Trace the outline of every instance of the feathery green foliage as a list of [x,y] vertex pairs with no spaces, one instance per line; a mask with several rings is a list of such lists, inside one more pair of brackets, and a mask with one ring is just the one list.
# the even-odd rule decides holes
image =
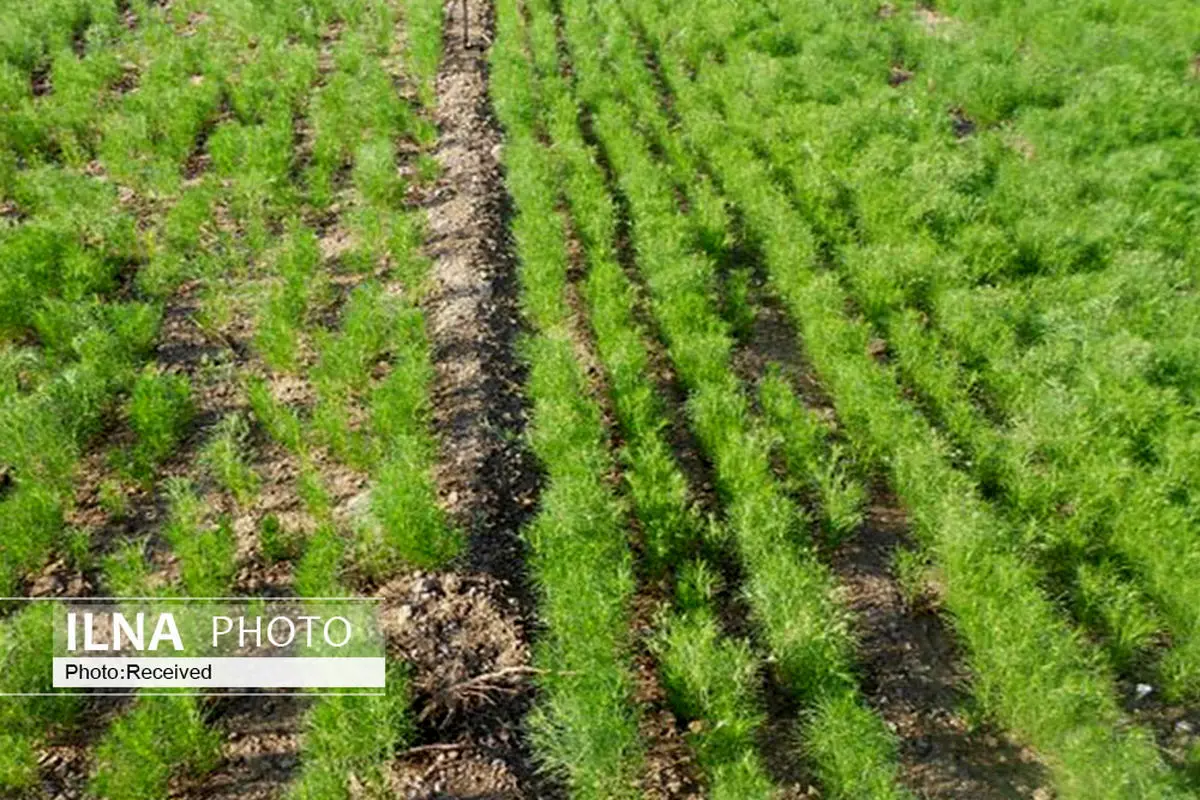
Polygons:
[[156,466],[173,452],[193,414],[193,404],[189,382],[185,376],[146,371],[139,377],[132,390],[128,405],[129,422],[138,439],[131,454],[130,466],[134,475],[144,480],[151,476]]
[[206,725],[199,707],[192,697],[149,696],[138,699],[133,710],[116,721],[96,750],[96,771],[89,784],[89,792],[105,800],[143,800],[166,795],[171,774],[202,774],[213,767],[219,758],[220,742],[217,732]]
[[533,80],[521,46],[521,21],[515,4],[507,0],[498,6],[498,38],[492,53],[493,94],[498,116],[509,134],[503,157],[517,213],[512,224],[520,258],[523,310],[536,333],[524,343],[533,408],[530,431],[531,446],[548,473],[539,513],[525,531],[547,631],[536,656],[546,672],[540,680],[544,695],[532,718],[534,742],[546,766],[564,775],[575,796],[583,798],[632,798],[642,750],[630,704],[631,681],[626,606],[634,588],[629,549],[622,530],[622,507],[606,478],[612,466],[599,409],[587,392],[585,377],[573,354],[565,292],[567,263],[565,235],[561,217],[556,213],[549,164],[540,154],[531,117]]
[[388,694],[384,696],[325,696],[308,712],[304,744],[305,759],[299,777],[288,789],[288,800],[350,800],[352,781],[370,791],[386,792],[387,783],[379,767],[392,759],[397,748],[412,735],[412,721],[408,714],[407,681],[400,668],[393,668],[388,677]]
[[[79,697],[66,695],[58,697],[5,698],[0,705],[0,725],[4,732],[0,740],[0,788],[17,795],[37,785],[39,780],[37,744],[47,731],[69,725],[76,719],[82,705]],[[0,693],[51,692],[52,687],[45,654],[53,651],[53,615],[61,608],[50,602],[32,603],[0,623]]]
[[[844,717],[842,724],[858,731],[854,748],[812,746],[818,772],[832,794],[848,797],[904,797],[895,779],[894,747],[881,719],[861,706],[851,667],[851,642],[846,630],[845,613],[832,598],[832,578],[808,546],[797,546],[799,511],[771,475],[768,443],[750,419],[749,407],[729,364],[733,339],[710,296],[715,277],[713,264],[688,247],[690,222],[679,212],[666,169],[654,162],[646,145],[624,133],[636,125],[606,74],[634,83],[646,81],[644,62],[632,51],[633,37],[620,30],[621,19],[568,2],[564,6],[564,29],[576,67],[580,97],[592,109],[595,132],[610,161],[631,210],[633,243],[649,292],[651,310],[667,341],[667,349],[684,383],[690,388],[689,413],[698,436],[713,462],[719,487],[728,500],[728,517],[747,578],[745,589],[766,643],[777,660],[780,676],[802,702],[813,704],[817,715],[805,728],[811,737],[846,729],[821,722],[821,715],[857,707],[862,712]],[[627,49],[624,58],[614,49],[617,68],[606,72],[597,36],[606,26],[613,26]]]
[[248,421],[242,414],[236,412],[223,418],[215,427],[201,455],[201,460],[210,474],[222,488],[234,496],[240,504],[249,502],[258,490],[259,477],[246,461],[245,451],[250,433]]
[[632,1],[624,5],[641,19],[654,42],[684,121],[687,136],[705,155],[763,247],[773,287],[786,305],[858,451],[881,458],[937,561],[947,606],[971,654],[982,704],[1004,724],[1048,754],[1061,792],[1066,796],[1173,796],[1176,787],[1142,731],[1113,736],[1117,713],[1108,676],[1040,592],[1032,574],[1003,545],[1003,526],[978,498],[972,485],[946,463],[944,449],[929,427],[899,395],[892,374],[873,363],[868,352],[870,334],[863,324],[845,318],[846,301],[833,275],[817,271],[819,253],[810,230],[774,185],[764,164],[740,142],[730,140],[708,98],[731,98],[736,91],[716,80],[692,81],[683,70],[686,48],[666,42],[670,21],[661,9]]

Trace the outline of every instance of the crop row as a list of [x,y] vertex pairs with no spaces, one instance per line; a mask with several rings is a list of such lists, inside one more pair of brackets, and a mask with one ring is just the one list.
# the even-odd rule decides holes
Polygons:
[[624,532],[624,507],[609,479],[613,465],[602,414],[574,350],[579,331],[567,301],[568,260],[565,222],[555,207],[554,171],[538,143],[540,101],[525,47],[523,25],[515,2],[497,3],[497,38],[492,51],[492,95],[498,117],[507,132],[503,161],[516,212],[512,227],[519,257],[523,312],[534,330],[525,348],[529,368],[528,391],[533,404],[530,433],[532,447],[547,473],[538,515],[525,531],[532,558],[531,574],[539,588],[541,617],[547,628],[536,655],[546,674],[540,681],[543,697],[533,719],[534,741],[547,765],[563,774],[576,797],[631,797],[643,754],[630,701],[632,686],[628,617],[634,582],[629,545]]
[[527,31],[539,101],[539,120],[547,139],[540,152],[555,162],[575,232],[582,244],[587,270],[581,286],[590,329],[624,441],[619,453],[625,485],[641,530],[641,580],[650,582],[667,573],[675,573],[676,610],[652,642],[672,704],[690,720],[703,721],[702,732],[693,736],[697,754],[715,797],[766,797],[772,785],[756,752],[754,737],[763,717],[755,691],[760,665],[744,643],[723,636],[713,606],[719,578],[701,556],[709,523],[699,513],[694,496],[666,438],[667,408],[649,376],[651,357],[634,310],[638,303],[637,292],[623,272],[614,244],[617,240],[617,215],[601,170],[579,127],[579,111],[568,81],[560,74],[555,19],[544,7],[530,20]]

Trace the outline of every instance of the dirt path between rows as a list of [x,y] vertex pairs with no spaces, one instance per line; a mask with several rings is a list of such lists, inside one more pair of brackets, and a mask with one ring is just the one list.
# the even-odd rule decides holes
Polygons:
[[419,739],[390,766],[389,787],[401,797],[553,798],[562,792],[539,775],[523,726],[533,699],[530,635],[535,624],[533,596],[527,582],[521,529],[535,511],[540,476],[523,440],[527,414],[521,391],[524,374],[513,347],[520,329],[516,264],[506,224],[509,205],[499,160],[501,136],[488,96],[488,51],[493,35],[493,9],[479,0],[466,4],[468,38],[465,42],[462,0],[446,0],[443,57],[436,80],[438,140],[435,156],[442,176],[422,200],[427,216],[426,254],[432,259],[431,292],[423,304],[435,368],[432,401],[440,454],[435,472],[440,500],[454,524],[467,534],[468,550],[459,569],[446,574],[406,576],[383,587],[385,631],[392,646],[410,667],[414,711],[419,723]]
[[520,327],[516,267],[506,222],[510,208],[499,158],[502,135],[489,104],[487,55],[493,28],[491,4],[476,0],[468,4],[470,44],[462,40],[461,0],[446,0],[445,53],[437,79],[439,142],[435,155],[444,172],[425,202],[428,218],[427,252],[433,259],[434,290],[425,305],[436,370],[433,393],[436,427],[441,438],[438,480],[443,500],[454,520],[470,533],[469,567],[512,582],[523,574],[524,553],[518,530],[534,511],[538,481],[533,459],[517,437],[524,430],[527,416],[522,397],[523,370],[512,349]]
[[876,486],[863,527],[832,554],[831,564],[845,593],[846,604],[854,616],[864,695],[898,737],[902,780],[926,798],[1030,798],[1044,800],[1050,797],[1049,777],[1032,752],[989,724],[971,725],[962,713],[970,704],[970,674],[955,636],[940,614],[936,599],[928,594],[909,600],[892,574],[894,553],[910,541],[907,518],[897,499],[884,487]]

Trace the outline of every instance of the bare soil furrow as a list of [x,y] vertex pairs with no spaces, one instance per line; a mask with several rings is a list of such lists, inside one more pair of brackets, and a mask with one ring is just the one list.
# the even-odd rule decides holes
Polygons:
[[298,695],[279,694],[267,697],[234,697],[214,700],[208,711],[210,722],[225,733],[222,744],[221,761],[215,770],[197,779],[179,779],[174,782],[169,795],[173,798],[221,798],[225,800],[262,800],[280,797],[299,765],[304,713],[313,699]]
[[434,155],[442,176],[420,201],[428,220],[426,250],[432,261],[431,290],[423,302],[435,371],[431,395],[434,423],[439,436],[439,459],[435,472],[440,500],[453,523],[468,534],[468,548],[461,569],[440,575],[411,574],[380,587],[389,645],[408,665],[419,731],[415,746],[390,764],[389,781],[397,795],[413,798],[455,796],[510,798],[557,797],[561,791],[539,775],[522,726],[533,699],[530,641],[533,624],[533,595],[527,584],[520,530],[535,510],[539,477],[523,439],[527,413],[521,391],[523,372],[514,349],[520,326],[517,299],[516,265],[506,226],[508,205],[499,158],[501,135],[489,104],[487,54],[494,27],[490,3],[446,1],[443,54],[436,80],[438,142]]
[[417,743],[387,766],[388,785],[404,798],[486,797],[510,800],[558,796],[547,787],[541,787],[523,737],[521,722],[531,703],[531,656],[520,605],[501,581],[486,574],[464,575],[452,572],[443,574],[414,572],[381,587],[383,625],[391,653],[406,664],[410,678],[411,704],[418,726]]
[[523,554],[518,531],[535,506],[537,481],[532,459],[519,442],[527,417],[520,391],[523,375],[513,347],[519,328],[515,266],[506,226],[508,202],[498,157],[501,138],[487,95],[487,45],[493,36],[490,4],[466,3],[472,35],[469,45],[461,38],[462,3],[448,1],[444,56],[436,81],[438,103],[434,118],[441,132],[435,155],[443,174],[425,200],[428,223],[427,252],[433,259],[433,289],[425,304],[436,372],[432,394],[435,422],[442,441],[437,480],[447,510],[471,535],[469,560],[472,567],[505,579],[522,575]]
[[658,622],[669,604],[670,588],[664,581],[649,582],[642,578],[633,601],[631,627],[634,639],[634,700],[639,707],[639,734],[646,747],[646,762],[640,786],[641,796],[653,800],[699,800],[705,796],[703,771],[685,737],[685,728],[671,707],[661,678],[658,660],[650,650],[650,643],[659,631]]

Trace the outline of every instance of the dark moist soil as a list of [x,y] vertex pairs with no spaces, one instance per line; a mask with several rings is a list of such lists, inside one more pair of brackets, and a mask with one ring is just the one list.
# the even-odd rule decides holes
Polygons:
[[669,587],[664,583],[650,584],[642,580],[633,604],[631,626],[634,642],[634,699],[639,708],[638,732],[645,745],[645,767],[641,778],[640,795],[651,800],[699,800],[706,796],[703,784],[703,772],[685,738],[685,728],[670,706],[666,691],[661,682],[658,662],[649,648],[649,643],[658,631],[656,619],[669,600]]
[[217,769],[198,780],[176,779],[170,794],[172,798],[219,798],[245,800],[280,797],[300,766],[300,749],[303,733],[304,713],[313,700],[300,695],[280,693],[272,696],[238,697],[214,701],[208,708],[209,724],[222,732],[221,761]]
[[470,567],[509,580],[523,576],[524,553],[518,530],[536,505],[537,474],[532,457],[519,441],[527,416],[521,393],[523,371],[513,349],[520,326],[515,263],[506,225],[509,207],[498,157],[502,140],[488,98],[487,49],[492,37],[492,11],[489,3],[469,2],[470,47],[463,46],[460,0],[447,0],[444,57],[437,79],[439,142],[435,156],[442,168],[442,177],[424,200],[430,225],[426,251],[434,260],[432,274],[434,288],[425,306],[436,371],[432,395],[436,428],[441,438],[437,479],[443,502],[453,519],[471,534]]
[[540,476],[523,440],[527,414],[521,392],[524,377],[514,346],[520,328],[515,260],[507,232],[508,204],[499,157],[502,136],[489,105],[487,58],[493,35],[493,10],[488,2],[467,3],[469,41],[463,42],[462,0],[446,0],[443,57],[436,80],[439,141],[434,155],[442,169],[440,180],[419,199],[429,217],[426,251],[432,260],[432,289],[424,304],[435,369],[432,399],[440,459],[435,472],[440,500],[454,524],[467,534],[467,551],[457,571],[438,575],[413,573],[380,588],[388,644],[408,665],[418,737],[388,768],[390,788],[400,797],[554,798],[564,796],[561,789],[539,773],[522,724],[533,700],[536,671],[531,664],[531,636],[535,624],[533,594],[527,583],[521,529],[535,511]]
[[34,97],[41,97],[47,95],[52,92],[53,88],[51,77],[51,66],[48,62],[36,67],[31,73],[30,84],[31,88],[31,92]]
[[530,704],[530,652],[518,602],[501,582],[489,575],[429,574],[416,572],[381,587],[383,628],[391,652],[408,666],[413,711],[419,728],[418,742],[388,767],[388,783],[398,796],[409,798],[471,797],[508,798],[541,797],[523,741],[521,721]]

